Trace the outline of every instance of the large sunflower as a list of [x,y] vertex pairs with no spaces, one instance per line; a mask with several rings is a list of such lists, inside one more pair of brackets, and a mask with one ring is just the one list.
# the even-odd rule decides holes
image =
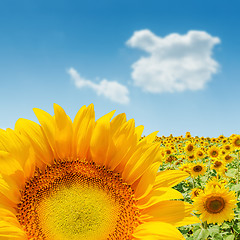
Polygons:
[[25,119],[19,119],[16,124],[15,129],[0,130],[0,239],[5,240],[17,239],[46,240],[69,240],[82,239],[87,240],[126,239],[183,239],[176,227],[198,222],[197,218],[191,214],[192,206],[182,201],[172,200],[183,198],[179,192],[171,188],[189,175],[177,170],[158,172],[159,143],[153,143],[156,133],[150,135],[139,141],[143,130],[143,126],[135,127],[133,118],[127,122],[125,114],[121,114],[112,119],[114,112],[107,114],[96,121],[94,112],[93,105],[81,107],[73,122],[59,105],[54,105],[54,117],[40,109],[33,109],[41,125]]

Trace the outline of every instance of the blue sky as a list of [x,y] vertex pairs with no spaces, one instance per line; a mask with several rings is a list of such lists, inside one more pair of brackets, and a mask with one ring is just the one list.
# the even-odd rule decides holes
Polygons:
[[[134,118],[137,125],[145,125],[145,135],[159,129],[159,136],[172,134],[177,136],[189,131],[194,135],[216,137],[222,134],[228,136],[234,133],[239,135],[239,126],[240,112],[239,108],[240,70],[240,17],[239,13],[240,3],[236,1],[208,1],[176,0],[160,1],[130,0],[72,1],[60,0],[22,1],[2,0],[0,4],[0,80],[1,86],[0,103],[0,128],[13,128],[17,118],[26,118],[36,121],[32,108],[37,107],[53,113],[53,103],[59,103],[73,119],[80,106],[94,103],[97,118],[115,108],[117,113],[125,112],[128,119]],[[74,69],[75,77],[69,72]]]

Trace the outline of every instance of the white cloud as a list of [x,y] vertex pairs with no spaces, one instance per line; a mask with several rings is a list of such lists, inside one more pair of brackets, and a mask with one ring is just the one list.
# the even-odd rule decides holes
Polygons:
[[129,92],[127,87],[115,81],[109,81],[105,79],[101,80],[99,84],[95,83],[80,76],[80,75],[74,68],[70,68],[67,72],[68,72],[73,80],[76,87],[79,88],[87,87],[93,89],[97,94],[98,95],[104,95],[104,96],[112,101],[122,104],[126,104],[130,102],[129,96]]
[[187,90],[196,90],[203,89],[207,82],[211,79],[212,75],[217,72],[219,65],[212,57],[212,50],[215,44],[221,43],[219,37],[214,37],[203,31],[190,31],[185,35],[181,35],[174,33],[162,38],[156,35],[149,30],[136,31],[126,44],[133,48],[138,48],[143,50],[150,54],[150,56],[142,57],[132,65],[133,70],[132,75],[135,85],[140,87],[145,91],[154,93],[182,91]]

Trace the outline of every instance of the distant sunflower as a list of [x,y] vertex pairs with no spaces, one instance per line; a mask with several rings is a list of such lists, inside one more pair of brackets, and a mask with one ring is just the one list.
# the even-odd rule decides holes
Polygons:
[[187,144],[186,142],[186,145],[184,149],[187,155],[193,155],[194,154],[195,146],[192,142],[188,142]]
[[192,155],[188,155],[187,157],[189,161],[191,161],[195,160],[195,155],[193,153]]
[[231,163],[234,159],[231,155],[227,154],[229,155],[225,155],[223,158],[223,159],[225,162],[226,163]]
[[232,141],[231,142],[233,147],[237,149],[239,149],[240,147],[240,135],[235,135],[232,139]]
[[211,165],[211,169],[217,170],[215,171],[219,173],[224,171],[225,167],[225,163],[219,159],[215,160],[214,161]]
[[217,185],[215,188],[211,187],[204,190],[204,192],[201,192],[197,197],[193,198],[195,210],[197,210],[200,215],[200,219],[203,221],[207,221],[207,223],[216,223],[220,224],[224,222],[225,221],[229,221],[233,219],[234,219],[234,212],[233,210],[236,206],[237,201],[236,199],[235,192],[224,188],[219,188]]
[[202,192],[204,191],[200,188],[193,188],[191,192],[191,199],[193,199],[198,196],[201,192]]
[[215,146],[211,146],[208,150],[208,153],[211,158],[218,158],[220,151],[220,149],[219,148]]
[[222,148],[228,153],[232,151],[233,149],[233,148],[230,144],[226,144],[225,146],[224,144]]
[[220,180],[216,177],[212,177],[206,184],[206,188],[213,188],[211,187],[216,188],[214,187],[224,188],[226,183],[224,181]]
[[187,172],[189,174],[191,174],[191,163],[186,163],[182,164],[179,168],[179,170]]
[[196,157],[200,159],[203,159],[205,156],[204,150],[203,152],[201,149],[197,149],[195,152]]
[[0,239],[37,240],[76,240],[80,239],[91,240],[119,239],[123,240],[136,239],[150,239],[153,235],[158,239],[182,239],[183,237],[176,227],[200,221],[195,216],[191,215],[192,206],[182,201],[172,200],[183,198],[179,192],[171,188],[189,175],[181,171],[172,170],[157,173],[159,166],[158,159],[159,143],[153,143],[157,132],[150,134],[140,141],[143,126],[135,127],[133,118],[127,122],[125,114],[118,115],[111,120],[114,112],[110,112],[96,121],[93,105],[81,107],[73,122],[61,107],[55,104],[54,109],[54,117],[40,109],[33,109],[41,125],[25,119],[18,119],[14,129],[0,130],[0,202],[1,208]]
[[191,175],[194,177],[196,177],[200,175],[204,175],[207,169],[205,165],[202,163],[195,163],[191,165]]

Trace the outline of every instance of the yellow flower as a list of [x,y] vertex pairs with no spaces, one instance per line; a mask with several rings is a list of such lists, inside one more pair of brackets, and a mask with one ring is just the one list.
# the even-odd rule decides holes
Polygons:
[[133,118],[127,122],[125,114],[121,114],[112,119],[114,112],[110,112],[96,121],[93,105],[81,107],[73,122],[60,106],[54,104],[54,117],[40,109],[33,109],[41,125],[31,121],[23,119],[18,120],[14,130],[0,131],[0,239],[75,240],[79,239],[92,240],[117,239],[149,239],[154,236],[158,239],[182,239],[183,237],[176,227],[198,222],[197,218],[191,214],[192,206],[182,201],[174,200],[183,198],[179,192],[171,188],[189,175],[177,170],[158,172],[159,143],[154,143],[156,132],[149,135],[140,141],[143,126],[135,127]]
[[231,143],[232,141],[232,146],[237,149],[240,148],[240,135],[235,135],[232,139],[232,140]]
[[224,162],[227,163],[231,163],[234,159],[231,155],[227,154],[229,155],[225,155],[223,158]]
[[219,148],[215,146],[211,146],[208,150],[208,153],[211,158],[217,158],[219,155],[220,149]]
[[224,188],[219,188],[217,185],[214,189],[214,187],[207,188],[201,193],[196,197],[193,199],[195,208],[195,210],[197,210],[200,215],[200,219],[203,221],[207,221],[207,223],[216,223],[220,224],[224,222],[225,221],[229,221],[233,219],[234,217],[234,212],[233,210],[236,206],[237,201],[236,199],[235,192]]
[[200,149],[197,149],[195,153],[195,154],[197,158],[202,159],[205,157],[205,153]]
[[189,174],[191,174],[191,163],[186,163],[182,164],[179,168],[179,170],[187,172]]
[[203,193],[203,190],[199,188],[193,188],[191,192],[191,199],[193,199],[198,196],[202,191]]
[[231,145],[230,144],[225,144],[227,145],[223,145],[222,149],[223,148],[226,152],[227,153],[231,152],[233,150]]
[[215,171],[218,173],[220,173],[224,171],[225,167],[225,163],[222,161],[218,159],[216,161],[215,159],[212,165],[211,164],[211,169],[217,170]]
[[187,155],[193,155],[194,154],[195,146],[192,142],[188,142],[187,144],[186,142],[186,145],[184,149]]
[[195,165],[195,163],[191,165],[191,175],[194,177],[196,177],[200,175],[204,175],[207,169],[205,165],[202,163],[196,163]]
[[226,183],[224,181],[220,180],[216,177],[212,177],[208,182],[207,181],[206,188],[213,188],[211,187],[216,188],[214,187],[224,188]]

